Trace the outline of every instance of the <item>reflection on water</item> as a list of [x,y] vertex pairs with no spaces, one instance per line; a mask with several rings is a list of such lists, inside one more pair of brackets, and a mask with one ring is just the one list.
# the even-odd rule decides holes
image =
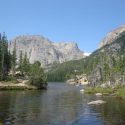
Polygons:
[[125,102],[124,100],[120,100],[112,97],[104,97],[102,98],[108,102],[108,103],[104,105],[100,106],[88,106],[87,103],[88,102],[95,99],[97,97],[90,95],[86,95],[79,93],[80,87],[70,86],[63,83],[62,84],[56,83],[51,83],[53,84],[49,84],[49,87],[47,91],[1,91],[0,94],[0,122],[4,123],[4,125],[124,125],[125,123]]

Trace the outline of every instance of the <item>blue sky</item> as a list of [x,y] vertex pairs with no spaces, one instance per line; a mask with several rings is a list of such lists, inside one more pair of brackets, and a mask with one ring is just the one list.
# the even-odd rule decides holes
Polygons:
[[43,36],[48,38],[52,41],[56,42],[63,41],[70,41],[77,42],[80,49],[86,52],[90,52],[94,51],[97,47],[99,43],[99,42],[106,34],[108,32],[120,26],[121,25],[125,24],[125,0],[0,0],[0,32],[5,32],[8,37],[8,39],[11,39],[15,37],[15,36],[28,34],[35,35],[43,35]]

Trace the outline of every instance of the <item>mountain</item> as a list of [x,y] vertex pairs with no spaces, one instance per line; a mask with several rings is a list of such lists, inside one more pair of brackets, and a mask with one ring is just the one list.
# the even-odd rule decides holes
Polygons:
[[88,60],[88,66],[89,68],[87,69],[88,74],[88,78],[91,84],[91,85],[96,86],[94,85],[99,85],[103,84],[108,85],[121,85],[125,84],[125,62],[125,31],[121,33],[120,32],[119,37],[118,37],[112,42],[109,43],[111,44],[107,44],[98,50],[97,50],[92,54],[90,56]]
[[9,49],[11,54],[15,46],[16,50],[17,59],[19,59],[19,57],[22,50],[24,56],[25,52],[26,53],[28,58],[29,58],[30,63],[33,63],[35,61],[40,61],[42,65],[42,67],[47,68],[55,64],[62,63],[71,60],[77,60],[83,58],[84,56],[83,52],[79,49],[76,43],[72,42],[61,42],[55,43],[42,36],[38,35],[22,35],[24,36],[19,36],[10,41],[9,45]]
[[[73,78],[77,75],[82,74],[86,74],[90,86],[98,86],[102,85],[106,86],[121,85],[125,85],[125,31],[121,30],[119,30],[119,35],[115,38],[114,39],[114,35],[110,36],[110,39],[106,40],[109,42],[103,45],[100,49],[98,49],[92,53],[91,54],[91,55],[83,59],[82,59],[75,61],[71,61],[60,64],[59,64],[50,70],[50,72],[48,72],[48,80],[63,81],[73,77]],[[122,29],[120,28],[122,27],[118,28],[119,29]],[[75,72],[76,71],[78,72]]]
[[65,80],[69,79],[73,77],[74,79],[76,73],[77,74],[82,74],[83,72],[84,63],[85,57],[84,59],[76,60],[74,60],[70,61],[55,65],[48,71],[50,72],[47,72],[47,75],[48,81],[53,82],[58,82],[67,81]]
[[104,39],[99,43],[99,47],[97,48],[100,48],[106,45],[107,44],[109,44],[117,40],[120,36],[125,30],[125,25],[122,25],[122,26],[108,33]]

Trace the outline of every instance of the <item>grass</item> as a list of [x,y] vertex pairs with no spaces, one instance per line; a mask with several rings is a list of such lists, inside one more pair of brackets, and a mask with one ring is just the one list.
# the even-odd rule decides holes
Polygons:
[[113,94],[117,97],[125,98],[125,86],[121,86],[123,87],[119,87],[111,88],[112,87],[108,88],[94,87],[89,87],[85,89],[85,93],[90,94],[100,93],[105,94]]
[[85,89],[85,93],[92,94],[96,93],[109,94],[113,93],[113,89],[112,88],[108,88],[94,87],[89,87]]
[[119,97],[125,97],[125,87],[117,89],[117,91],[115,93],[116,96]]
[[6,80],[4,81],[8,82],[17,83],[17,78],[12,76],[7,76]]
[[0,90],[35,90],[37,88],[29,86],[28,87],[26,86],[0,86]]

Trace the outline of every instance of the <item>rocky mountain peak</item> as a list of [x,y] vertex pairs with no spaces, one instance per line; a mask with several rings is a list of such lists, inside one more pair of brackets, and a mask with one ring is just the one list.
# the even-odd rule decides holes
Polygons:
[[16,49],[17,58],[18,60],[21,52],[22,50],[23,54],[23,56],[26,52],[29,59],[30,63],[32,63],[37,60],[41,62],[42,66],[45,68],[50,66],[56,63],[60,63],[72,60],[75,60],[83,58],[84,56],[83,52],[79,49],[76,43],[72,42],[53,42],[42,36],[38,35],[22,35],[24,36],[19,36],[10,41],[9,48],[10,52],[12,52],[15,45]]
[[125,32],[125,25],[122,25],[122,26],[108,33],[104,39],[99,43],[99,48],[100,48],[106,45],[107,44],[109,44],[113,42],[118,38],[119,38],[122,33]]

